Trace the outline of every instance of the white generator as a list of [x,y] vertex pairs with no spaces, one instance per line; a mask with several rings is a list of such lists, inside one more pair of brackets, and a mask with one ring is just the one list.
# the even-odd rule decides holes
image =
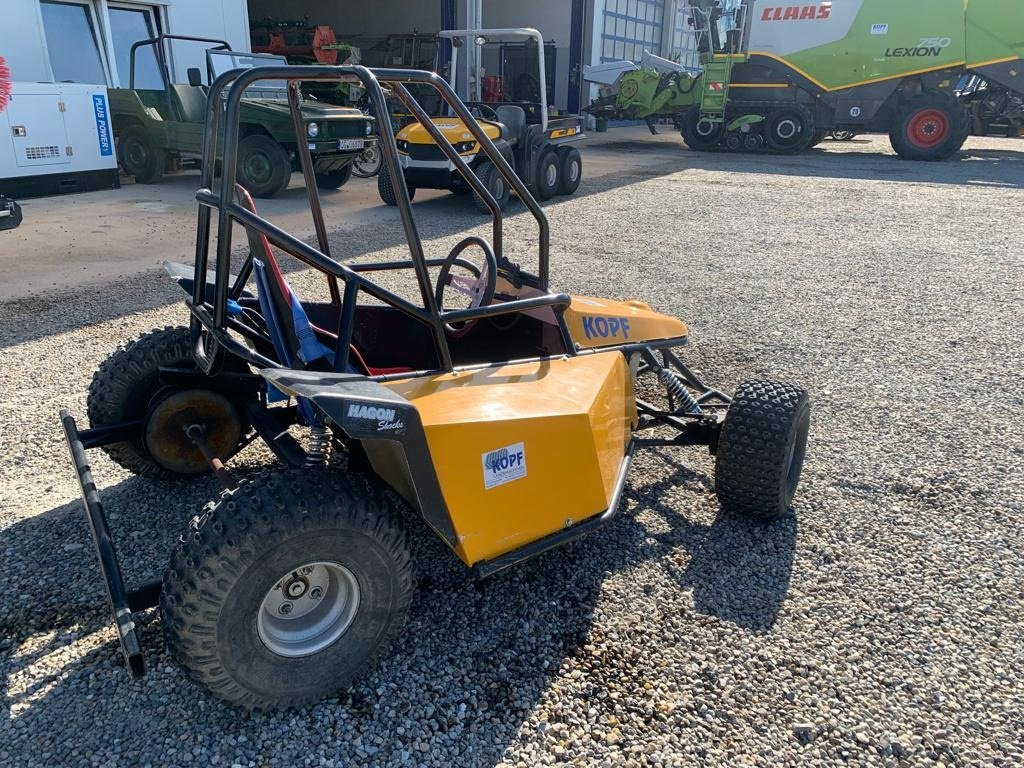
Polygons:
[[68,83],[46,83],[14,82],[10,101],[0,117],[0,195],[16,198],[70,192],[115,188],[119,185],[116,154],[105,86]]

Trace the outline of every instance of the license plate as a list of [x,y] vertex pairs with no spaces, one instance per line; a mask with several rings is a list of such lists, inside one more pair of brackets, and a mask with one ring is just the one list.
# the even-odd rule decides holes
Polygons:
[[364,145],[363,139],[342,139],[337,141],[337,150],[362,150]]

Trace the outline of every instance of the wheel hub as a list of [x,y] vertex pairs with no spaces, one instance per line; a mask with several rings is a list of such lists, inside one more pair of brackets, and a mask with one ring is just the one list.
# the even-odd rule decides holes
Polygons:
[[335,562],[320,561],[306,564],[284,575],[266,594],[259,608],[257,619],[257,631],[261,641],[272,652],[278,655],[293,658],[307,656],[320,652],[334,643],[346,632],[359,610],[360,588],[354,575],[347,567]]
[[186,432],[189,428],[197,425],[201,428],[205,442],[216,456],[226,459],[238,444],[242,436],[242,424],[236,408],[225,396],[209,390],[195,389],[174,392],[160,399],[151,407],[147,417],[143,438],[145,448],[156,462],[167,470],[181,474],[197,474],[210,468],[202,453]]
[[909,136],[914,144],[923,148],[930,148],[936,146],[944,141],[949,131],[949,122],[945,114],[937,109],[926,109],[919,112],[912,118],[908,127]]
[[716,132],[718,124],[707,120],[702,120],[697,123],[696,130],[697,134],[703,138],[707,138],[711,136]]
[[558,168],[554,165],[550,165],[546,171],[546,182],[549,187],[553,187],[557,181]]
[[142,167],[146,163],[148,155],[145,147],[140,142],[134,141],[130,141],[125,149],[125,154],[129,163],[136,167]]
[[776,134],[780,139],[788,141],[798,134],[798,128],[795,122],[787,118],[779,123],[776,128]]
[[262,184],[268,182],[272,175],[273,171],[271,162],[263,153],[254,153],[245,159],[244,164],[245,175],[254,182]]

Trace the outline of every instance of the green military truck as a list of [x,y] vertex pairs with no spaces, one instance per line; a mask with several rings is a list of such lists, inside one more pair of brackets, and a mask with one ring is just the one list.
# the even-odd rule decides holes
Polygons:
[[695,56],[673,71],[623,71],[616,81],[593,79],[610,85],[609,93],[589,110],[597,117],[675,117],[691,150],[765,150],[783,153],[801,152],[834,131],[888,133],[894,150],[902,157],[915,160],[945,159],[959,150],[971,130],[975,110],[958,97],[963,75],[976,76],[988,96],[1020,96],[1024,91],[1024,2],[999,0],[689,0],[689,21]]
[[[131,71],[129,89],[109,89],[110,108],[121,167],[139,183],[159,183],[169,161],[202,157],[208,83],[222,73],[235,68],[287,65],[285,57],[235,52],[223,41],[175,35],[162,35],[135,43],[131,51]],[[284,85],[265,81],[250,89],[242,103],[237,179],[255,197],[275,197],[287,187],[293,170],[299,170],[296,138]],[[375,142],[373,120],[358,109],[334,106],[304,98],[301,109],[306,141],[312,156],[317,186],[326,189],[338,189],[352,176],[352,160],[372,149]],[[172,83],[168,63],[168,44],[173,40],[206,45],[207,80],[197,68],[188,69],[189,84]],[[146,64],[157,69],[163,86],[159,88],[136,88],[136,63],[140,49],[148,48],[154,55]]]

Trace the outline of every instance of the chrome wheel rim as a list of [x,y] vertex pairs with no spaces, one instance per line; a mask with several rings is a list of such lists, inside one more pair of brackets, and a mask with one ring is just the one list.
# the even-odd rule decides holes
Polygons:
[[320,652],[338,640],[350,626],[358,610],[360,593],[358,582],[351,571],[340,563],[319,561],[305,564],[283,575],[265,595],[258,612],[257,629],[260,640],[272,653],[291,658],[304,657]]
[[553,165],[549,165],[546,171],[546,182],[549,187],[553,187],[557,181],[558,170],[556,166],[552,164]]
[[574,183],[578,180],[580,174],[579,167],[579,163],[575,161],[570,164],[569,173],[569,180]]

